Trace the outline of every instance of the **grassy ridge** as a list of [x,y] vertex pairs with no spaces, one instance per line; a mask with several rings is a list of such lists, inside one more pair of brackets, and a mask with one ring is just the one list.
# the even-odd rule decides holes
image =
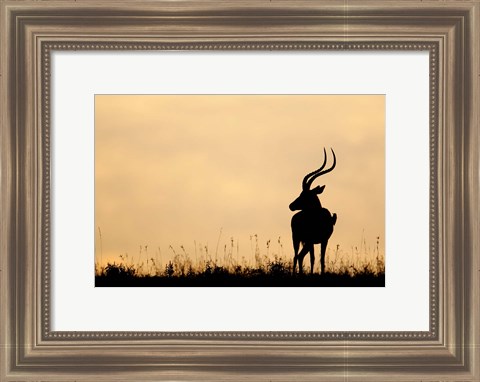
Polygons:
[[[141,268],[133,264],[117,263],[109,264],[96,272],[95,281],[95,287],[381,287],[385,286],[385,276],[383,260],[377,257],[375,261],[365,262],[359,266],[348,265],[337,266],[335,272],[328,272],[323,275],[306,273],[302,274],[292,274],[292,262],[276,256],[272,259],[264,258],[264,261],[253,266],[234,264],[220,265],[213,261],[209,260],[202,264],[194,267],[188,258],[175,258],[167,263],[163,268],[156,267],[146,272]],[[330,269],[336,264],[331,262]]]

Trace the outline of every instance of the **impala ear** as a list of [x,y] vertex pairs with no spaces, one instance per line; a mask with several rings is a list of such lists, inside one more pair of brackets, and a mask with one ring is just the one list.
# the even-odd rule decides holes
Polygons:
[[318,186],[313,189],[311,190],[316,194],[321,194],[324,190],[325,186]]

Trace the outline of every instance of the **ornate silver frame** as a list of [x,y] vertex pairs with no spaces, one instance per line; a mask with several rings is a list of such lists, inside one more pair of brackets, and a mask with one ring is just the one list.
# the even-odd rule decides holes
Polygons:
[[[399,6],[386,1],[359,1],[351,5],[335,1],[320,3],[285,1],[264,4],[253,1],[232,2],[102,1],[55,2],[5,1],[1,4],[2,82],[1,155],[2,215],[0,271],[1,283],[0,378],[5,381],[24,380],[92,379],[113,380],[232,380],[250,377],[261,380],[290,380],[297,377],[307,380],[418,380],[425,379],[480,380],[479,210],[479,134],[480,68],[480,5],[478,1],[406,2]],[[430,55],[430,154],[431,168],[430,227],[430,329],[425,332],[57,332],[50,329],[50,128],[50,57],[53,50],[132,50],[170,49],[205,50],[428,50]]]

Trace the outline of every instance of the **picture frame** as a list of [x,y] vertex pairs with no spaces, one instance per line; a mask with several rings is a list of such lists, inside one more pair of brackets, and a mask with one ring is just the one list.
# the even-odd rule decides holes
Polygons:
[[[479,162],[480,42],[480,3],[476,1],[407,1],[397,4],[388,1],[328,2],[290,1],[259,2],[131,1],[68,1],[2,1],[1,6],[1,179],[0,340],[0,381],[37,380],[236,380],[250,378],[257,380],[349,380],[353,381],[416,380],[480,381],[480,353]],[[51,330],[51,259],[50,254],[51,228],[50,92],[51,52],[55,50],[159,50],[365,50],[378,51],[427,50],[430,55],[430,127],[435,133],[429,147],[436,177],[431,177],[432,227],[430,234],[430,330],[423,332],[134,332],[60,332]]]

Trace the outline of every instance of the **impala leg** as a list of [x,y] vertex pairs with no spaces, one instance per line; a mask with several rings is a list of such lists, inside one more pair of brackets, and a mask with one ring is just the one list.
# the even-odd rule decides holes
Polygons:
[[303,245],[302,249],[296,257],[298,258],[299,269],[299,273],[303,274],[303,260],[308,251],[309,251],[310,247],[309,245]]
[[321,267],[321,274],[323,275],[325,272],[325,255],[328,242],[329,241],[326,241],[321,243],[321,255],[320,259]]
[[293,274],[295,274],[297,262],[299,247],[300,242],[295,240],[293,240],[294,252],[293,270]]
[[311,272],[311,274],[313,274],[314,264],[315,257],[314,252],[314,245],[312,244],[311,243],[309,251],[310,253]]
[[[298,259],[299,269],[299,274],[303,274],[303,257],[299,257]],[[303,252],[303,247],[302,250]]]

